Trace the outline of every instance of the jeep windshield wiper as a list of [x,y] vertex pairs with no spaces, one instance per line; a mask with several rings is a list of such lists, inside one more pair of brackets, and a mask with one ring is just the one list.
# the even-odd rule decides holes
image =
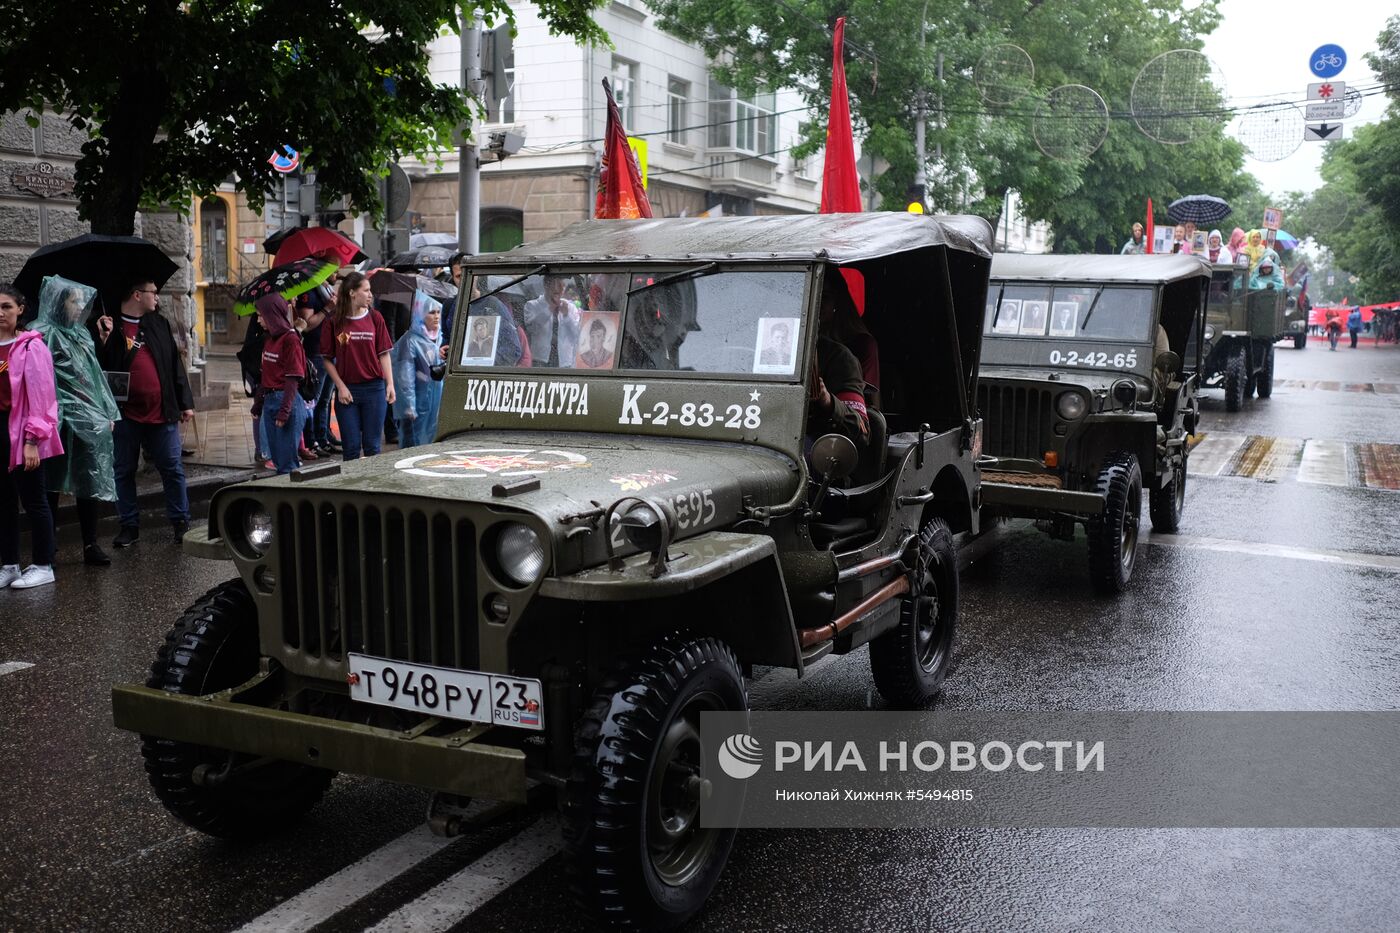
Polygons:
[[711,274],[718,271],[718,262],[710,262],[699,266],[684,270],[643,285],[632,288],[626,293],[629,297],[639,292],[659,287],[683,280]]
[[1105,286],[1100,285],[1097,290],[1093,299],[1087,311],[1083,322],[1080,328],[1081,331],[1085,330],[1100,298],[1101,298]]
[[495,295],[531,277],[542,273],[547,270],[547,265],[542,264],[534,269],[488,292],[486,292],[474,299],[469,299],[469,305]]

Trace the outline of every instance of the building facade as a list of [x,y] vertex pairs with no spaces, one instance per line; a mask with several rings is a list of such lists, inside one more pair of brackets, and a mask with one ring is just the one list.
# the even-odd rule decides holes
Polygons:
[[[643,140],[648,193],[655,216],[804,213],[816,211],[820,197],[821,155],[798,163],[790,154],[807,111],[796,93],[780,92],[743,97],[711,79],[708,60],[700,49],[662,31],[643,0],[614,0],[595,15],[614,43],[614,49],[581,47],[569,38],[552,36],[532,3],[514,3],[518,33],[508,49],[500,33],[487,39],[500,44],[484,57],[488,69],[497,63],[502,73],[489,76],[502,93],[492,104],[487,122],[474,128],[479,146],[494,132],[509,131],[524,136],[524,148],[507,158],[483,164],[481,174],[481,250],[494,251],[542,238],[592,214],[606,113],[602,79],[610,79],[629,136]],[[456,233],[458,178],[455,151],[439,167],[404,162],[413,182],[410,206],[422,230]],[[458,82],[459,39],[451,34],[430,45],[433,78],[442,83]]]

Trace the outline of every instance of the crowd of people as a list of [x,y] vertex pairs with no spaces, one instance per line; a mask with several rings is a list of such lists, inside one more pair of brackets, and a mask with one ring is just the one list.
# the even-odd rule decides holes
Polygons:
[[[1260,229],[1247,232],[1238,227],[1233,229],[1227,241],[1219,229],[1211,229],[1201,241],[1195,223],[1187,222],[1173,226],[1169,246],[1160,252],[1167,254],[1198,255],[1214,264],[1244,264],[1242,257],[1247,257],[1251,275],[1257,272],[1261,263],[1267,259],[1272,271],[1265,273],[1266,278],[1282,268],[1278,252],[1266,241]],[[1149,252],[1143,224],[1136,221],[1132,226],[1130,236],[1119,251],[1121,255],[1145,254]]]
[[[7,466],[0,484],[0,588],[26,588],[53,583],[58,498],[64,493],[74,495],[82,538],[84,563],[103,566],[112,562],[97,540],[98,502],[115,500],[120,528],[112,544],[120,549],[136,542],[140,534],[135,477],[140,453],[160,471],[165,495],[166,517],[178,539],[189,529],[190,516],[178,425],[193,416],[192,394],[171,326],[157,311],[159,290],[152,280],[133,282],[121,294],[117,321],[105,313],[93,318],[96,289],[52,275],[43,281],[33,327],[22,327],[27,299],[13,286],[0,286],[0,411],[8,422],[0,452]],[[21,569],[19,509],[23,506],[31,536],[31,563]]]

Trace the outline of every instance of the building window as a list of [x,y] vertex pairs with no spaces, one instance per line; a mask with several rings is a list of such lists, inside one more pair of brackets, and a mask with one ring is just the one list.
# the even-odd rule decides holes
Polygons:
[[688,102],[690,91],[689,83],[670,76],[668,83],[667,136],[671,142],[687,144],[689,135]]
[[229,282],[228,243],[228,209],[226,203],[219,197],[211,197],[201,200],[200,211],[201,277],[206,282]]
[[712,148],[731,148],[760,155],[772,155],[776,134],[775,95],[770,92],[739,98],[733,90],[712,80],[710,87],[709,122],[710,128],[708,145]]
[[612,61],[611,83],[614,97],[625,126],[631,127],[635,122],[633,108],[638,64],[614,57]]
[[206,314],[206,323],[211,334],[226,334],[228,329],[227,325],[228,323],[227,312],[222,310],[208,310]]
[[502,252],[523,244],[523,215],[522,211],[506,208],[483,210],[480,223],[479,246],[481,252]]

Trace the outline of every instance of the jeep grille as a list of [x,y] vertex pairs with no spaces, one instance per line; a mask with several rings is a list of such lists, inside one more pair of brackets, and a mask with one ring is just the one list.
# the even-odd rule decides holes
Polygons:
[[470,520],[417,509],[382,508],[304,502],[280,504],[276,513],[276,540],[280,542],[279,590],[284,642],[290,655],[340,662],[347,650],[407,661],[461,668],[476,668],[479,654],[475,589],[475,535]]
[[983,452],[994,456],[1039,459],[1053,446],[1053,394],[1050,390],[982,381],[978,390],[978,408],[984,420]]

